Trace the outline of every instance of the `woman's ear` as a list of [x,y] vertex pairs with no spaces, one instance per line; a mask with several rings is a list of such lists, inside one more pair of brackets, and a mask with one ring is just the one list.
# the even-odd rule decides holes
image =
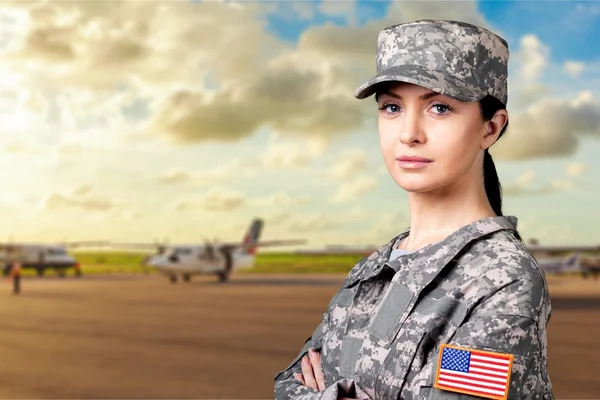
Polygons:
[[508,120],[508,115],[506,110],[498,110],[495,114],[489,121],[484,121],[484,132],[482,137],[481,148],[483,150],[487,149],[493,145],[497,141],[500,134],[502,130],[506,124]]

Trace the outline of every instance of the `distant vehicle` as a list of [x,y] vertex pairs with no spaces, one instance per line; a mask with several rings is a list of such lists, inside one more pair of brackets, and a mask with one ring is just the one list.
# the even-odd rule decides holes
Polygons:
[[562,258],[535,258],[541,268],[545,273],[550,274],[554,274],[566,272],[574,272],[583,273],[584,271],[581,265],[581,258],[579,254],[575,254]]
[[268,246],[282,246],[298,244],[303,244],[306,240],[283,240],[259,241],[264,224],[263,219],[255,218],[251,223],[241,242],[235,243],[212,243],[208,242],[204,244],[178,245],[134,244],[120,244],[120,246],[133,247],[154,247],[158,248],[158,253],[145,259],[143,264],[169,277],[171,282],[176,283],[180,277],[186,282],[190,281],[192,276],[199,275],[216,275],[220,282],[226,282],[233,271],[246,268],[250,268],[254,265],[257,248]]
[[38,276],[43,276],[47,270],[54,270],[57,275],[61,277],[65,277],[68,269],[73,269],[76,276],[80,277],[82,274],[80,263],[67,251],[67,247],[78,247],[88,245],[102,245],[104,242],[81,242],[66,244],[21,243],[10,243],[0,244],[0,262],[2,266],[3,274],[6,277],[10,272],[13,261],[19,261],[23,270],[32,269],[36,271]]
[[[536,239],[532,239],[528,245],[528,250],[531,252],[543,271],[549,275],[568,273],[577,273],[586,278],[591,275],[595,277],[598,272],[597,268],[583,263],[583,253],[600,253],[600,245],[540,245]],[[562,257],[554,256],[558,253],[567,253],[567,255]]]

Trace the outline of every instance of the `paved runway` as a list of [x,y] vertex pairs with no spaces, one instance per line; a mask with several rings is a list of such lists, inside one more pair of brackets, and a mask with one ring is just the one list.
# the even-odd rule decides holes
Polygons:
[[[273,398],[273,377],[278,370],[286,366],[318,322],[326,304],[338,289],[342,276],[237,275],[226,285],[218,284],[213,277],[199,278],[189,283],[172,284],[160,276],[114,275],[64,279],[52,277],[24,279],[22,295],[12,296],[10,283],[4,279],[0,285],[0,367],[3,375],[0,396],[4,398],[231,398],[246,399]],[[595,341],[600,335],[600,282],[578,280],[562,281],[550,280],[554,311],[549,332],[550,369],[557,399],[585,399],[600,398],[600,382],[597,378],[600,354]]]

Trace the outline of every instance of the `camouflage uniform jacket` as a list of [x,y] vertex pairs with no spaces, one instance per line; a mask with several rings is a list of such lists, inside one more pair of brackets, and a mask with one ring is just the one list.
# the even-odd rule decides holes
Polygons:
[[[342,395],[362,399],[476,399],[482,398],[433,388],[440,347],[443,343],[480,350],[514,354],[508,399],[554,399],[547,369],[546,330],[551,312],[548,290],[544,275],[522,241],[516,235],[517,218],[501,216],[479,220],[463,227],[441,241],[393,260],[388,259],[394,247],[409,234],[407,230],[355,265],[330,303],[319,324],[291,364],[275,376],[274,399],[333,400]],[[301,371],[301,358],[311,347],[319,351],[327,390],[317,391],[303,385],[293,374]]]

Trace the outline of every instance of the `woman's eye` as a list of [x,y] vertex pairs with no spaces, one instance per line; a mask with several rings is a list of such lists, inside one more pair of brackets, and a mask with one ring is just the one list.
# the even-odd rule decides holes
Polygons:
[[445,105],[441,104],[437,104],[433,106],[434,110],[438,113],[442,114],[448,111],[449,111],[449,107]]
[[399,111],[399,107],[397,105],[393,104],[387,104],[389,105],[385,105],[379,109],[384,110],[391,113],[394,113]]

